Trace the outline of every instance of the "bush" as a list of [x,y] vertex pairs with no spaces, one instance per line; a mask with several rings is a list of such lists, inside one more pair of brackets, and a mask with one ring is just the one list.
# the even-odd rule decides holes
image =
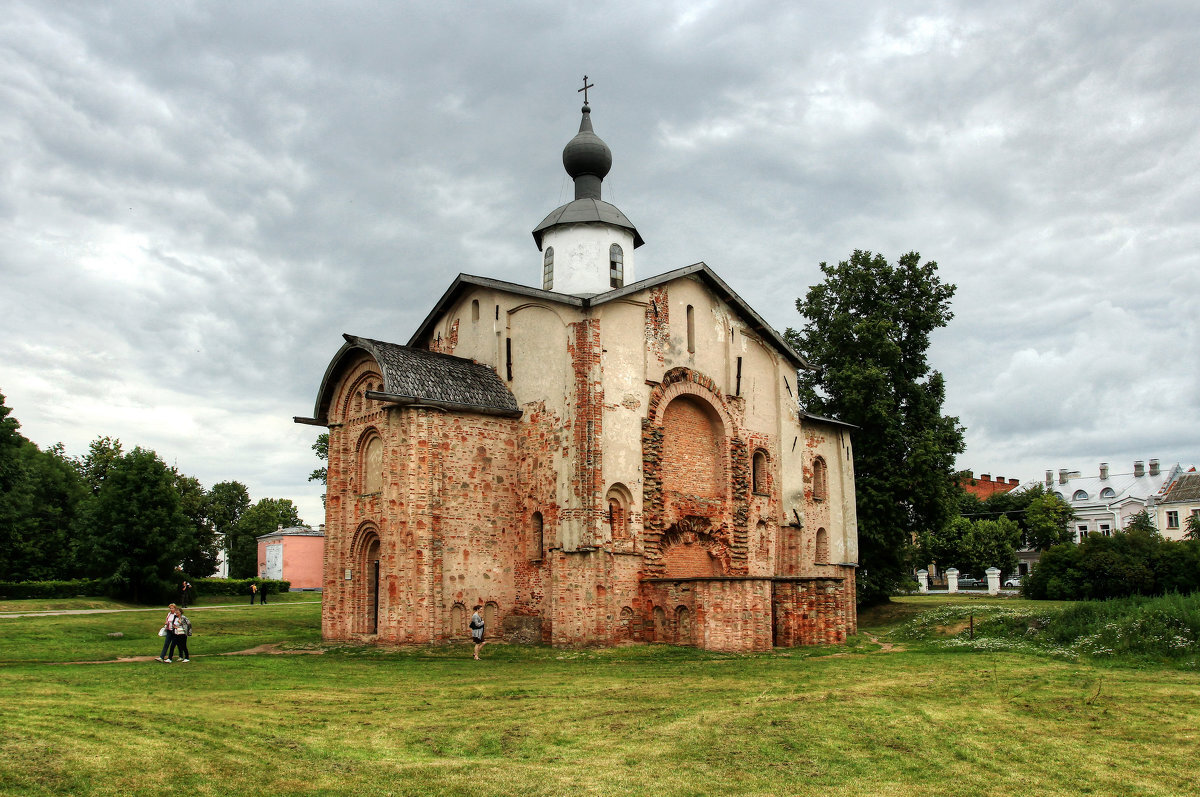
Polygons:
[[1128,530],[1109,537],[1092,535],[1078,545],[1058,545],[1045,552],[1037,566],[1025,581],[1023,590],[1026,597],[1037,599],[1066,600],[1099,600],[1140,595],[1145,596],[1162,595],[1173,592],[1185,594],[1200,591],[1200,542],[1166,540],[1155,533],[1139,530]]
[[198,597],[211,596],[235,596],[249,598],[251,584],[257,584],[260,590],[264,591],[268,594],[287,593],[290,589],[290,582],[284,580],[201,578],[191,581]]
[[106,595],[105,584],[99,579],[78,579],[74,580],[44,581],[0,582],[0,599],[53,599],[83,597],[100,597]]
[[[0,582],[0,599],[55,599],[81,597],[112,597],[120,591],[114,590],[110,579],[79,579],[63,581]],[[291,582],[282,580],[202,578],[191,579],[196,597],[211,596],[235,596],[248,598],[251,584],[256,583],[267,595],[289,592]],[[178,599],[178,583],[173,581],[173,586],[161,585],[155,597],[165,602]]]

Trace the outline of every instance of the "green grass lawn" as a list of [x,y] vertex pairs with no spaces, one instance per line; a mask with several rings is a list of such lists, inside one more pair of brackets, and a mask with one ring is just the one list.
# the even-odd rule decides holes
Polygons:
[[[1161,668],[1103,667],[1020,653],[973,651],[905,641],[888,650],[860,637],[844,648],[810,648],[757,655],[728,655],[655,645],[591,651],[491,644],[476,663],[466,645],[395,650],[331,647],[322,654],[216,655],[273,643],[292,650],[320,649],[317,604],[284,604],[191,611],[197,630],[188,665],[111,661],[157,653],[159,612],[0,619],[0,794],[199,795],[354,794],[374,795],[743,794],[770,795],[1178,795],[1195,793],[1195,753],[1200,725],[1200,673]],[[911,598],[863,616],[863,628],[878,636],[936,605],[936,599]]]

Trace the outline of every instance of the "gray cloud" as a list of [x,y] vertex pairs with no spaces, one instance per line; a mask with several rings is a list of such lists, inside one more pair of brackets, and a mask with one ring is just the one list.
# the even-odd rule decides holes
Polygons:
[[43,445],[62,439],[74,453],[102,433],[150,447],[207,483],[236,477],[256,496],[292,497],[310,522],[319,521],[319,490],[306,482],[315,430],[289,423],[310,411],[318,382],[344,331],[403,342],[459,271],[533,284],[541,266],[529,230],[571,192],[558,157],[578,124],[579,76],[591,75],[595,127],[615,152],[605,194],[629,214],[648,241],[637,257],[642,276],[704,259],[776,327],[800,326],[793,303],[820,274],[816,266],[864,247],[894,257],[918,249],[958,288],[952,324],[936,336],[931,362],[948,376],[948,409],[969,427],[964,467],[1030,479],[1051,468],[1154,457],[1191,464],[1200,450],[1197,298],[1200,293],[1200,107],[1195,59],[1200,11],[1186,3],[979,6],[973,3],[830,5],[725,2],[658,4],[527,3],[518,5],[39,3],[9,2],[0,34],[0,332],[8,343],[0,385],[28,435]]

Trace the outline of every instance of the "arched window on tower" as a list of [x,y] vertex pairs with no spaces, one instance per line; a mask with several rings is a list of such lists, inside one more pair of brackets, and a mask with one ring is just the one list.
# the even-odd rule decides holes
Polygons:
[[547,247],[544,255],[543,278],[543,290],[553,290],[554,252],[553,247]]
[[823,458],[817,457],[813,462],[813,500],[820,501],[825,501],[828,497],[827,466]]
[[614,243],[610,247],[610,286],[613,288],[621,288],[624,284],[623,251],[619,245]]

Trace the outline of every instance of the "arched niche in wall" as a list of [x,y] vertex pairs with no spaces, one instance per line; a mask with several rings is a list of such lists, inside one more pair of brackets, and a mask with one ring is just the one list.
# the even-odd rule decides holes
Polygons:
[[530,517],[527,547],[527,558],[531,561],[541,561],[544,554],[544,519],[542,513],[534,511]]
[[356,453],[356,460],[358,464],[357,475],[358,490],[360,494],[367,495],[383,492],[383,442],[377,430],[369,427],[360,437]]
[[632,496],[629,490],[623,484],[615,483],[607,492],[605,505],[606,509],[605,521],[608,528],[609,538],[615,541],[626,540],[630,538],[629,521],[630,508],[632,501]]
[[830,556],[828,534],[825,528],[818,528],[815,538],[815,543],[814,564],[825,564],[830,562]]
[[724,423],[710,403],[693,394],[680,394],[668,404],[662,415],[663,439],[662,465],[663,485],[666,490],[706,497],[723,497],[727,489],[727,448]]

